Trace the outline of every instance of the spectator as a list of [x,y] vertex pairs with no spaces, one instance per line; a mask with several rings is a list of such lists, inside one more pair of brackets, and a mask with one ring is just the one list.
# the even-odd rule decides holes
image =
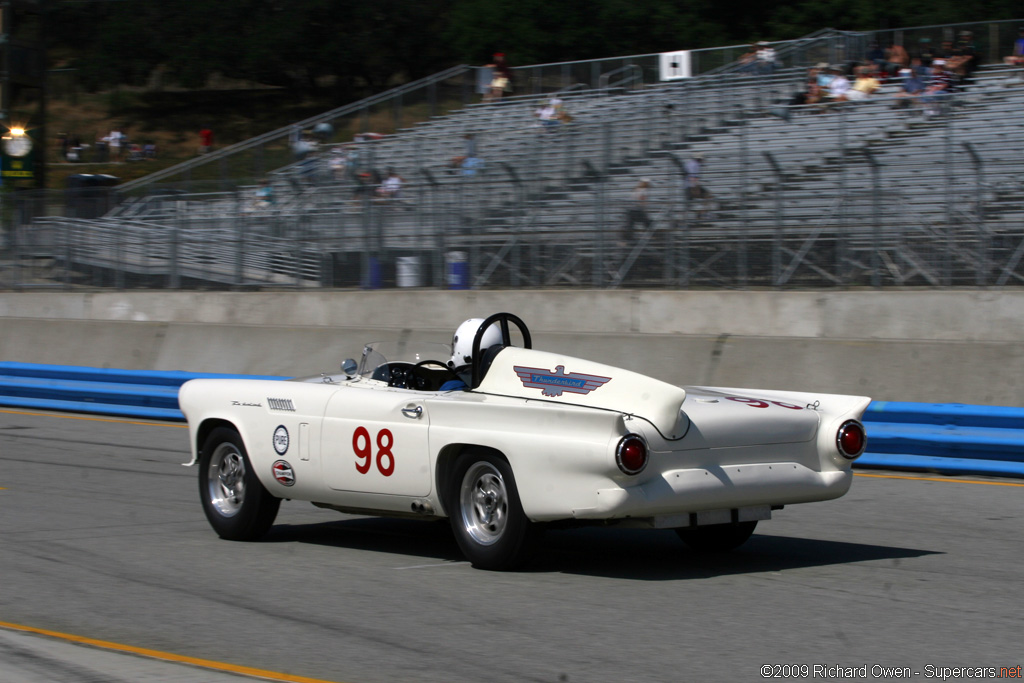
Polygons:
[[83,160],[83,147],[78,135],[72,135],[68,140],[67,156],[66,157],[67,161],[72,162],[78,162]]
[[952,91],[952,75],[945,69],[945,60],[939,59],[933,59],[930,77],[930,83],[923,92],[921,98],[925,105],[925,116],[934,116],[940,113],[943,106]]
[[935,50],[931,43],[930,37],[923,37],[919,39],[918,48],[913,56],[918,58],[923,66],[930,69],[931,63],[935,56]]
[[952,40],[945,40],[941,42],[940,48],[935,53],[934,58],[946,61],[948,68],[949,62],[953,58],[954,44]]
[[859,67],[856,72],[857,76],[855,83],[846,94],[846,99],[853,101],[868,99],[867,98],[881,87],[880,83],[872,74],[869,67]]
[[703,154],[699,153],[693,153],[691,157],[684,162],[684,170],[686,178],[687,192],[688,197],[692,199],[700,195],[700,175],[703,164]]
[[754,72],[757,68],[757,61],[759,46],[757,43],[751,43],[748,51],[740,56],[739,61],[740,65],[739,70],[745,72]]
[[835,75],[835,73],[829,64],[822,62],[817,64],[815,68],[817,72],[817,84],[823,90],[823,95],[827,93],[830,84]]
[[908,67],[910,63],[910,56],[904,47],[896,42],[892,42],[886,52],[886,58],[887,72],[893,75],[897,74],[900,70]]
[[257,209],[267,209],[272,207],[276,204],[273,188],[268,179],[261,180],[255,193],[256,199],[255,204]]
[[111,159],[114,161],[121,161],[121,152],[126,136],[118,129],[112,130],[107,139]]
[[401,192],[404,179],[396,173],[393,168],[389,168],[386,177],[381,183],[377,192],[380,197],[387,199],[401,199]]
[[629,241],[634,235],[634,225],[641,224],[645,230],[650,229],[651,221],[647,209],[648,196],[650,184],[650,178],[641,178],[631,193],[629,206],[627,210],[626,219],[620,234],[619,247],[626,247]]
[[966,85],[972,81],[973,75],[979,66],[979,56],[977,47],[973,39],[972,31],[965,30],[960,32],[958,41],[953,45],[951,58],[947,64],[947,68],[956,75],[958,85]]
[[873,41],[869,44],[869,48],[866,55],[866,60],[869,61],[878,66],[884,68],[887,62],[886,56],[880,45],[877,41]]
[[1004,57],[1004,64],[1011,66],[1024,66],[1024,27],[1020,27],[1018,37],[1015,41],[1011,55]]
[[700,176],[704,165],[704,156],[700,153],[694,153],[684,164],[684,170],[686,178],[686,188],[687,198],[692,208],[696,210],[698,219],[703,219],[707,212],[707,205],[710,195],[701,182]]
[[312,153],[316,150],[316,143],[307,131],[303,131],[299,137],[292,143],[292,151],[296,161],[303,161]]
[[343,181],[348,171],[349,160],[347,147],[342,146],[335,146],[331,151],[328,161],[328,166],[331,174],[335,181]]
[[485,102],[491,102],[499,100],[505,92],[512,92],[512,73],[505,56],[504,53],[494,53],[494,62],[486,66],[492,69],[492,80],[490,84],[488,93],[483,98]]
[[380,184],[377,180],[377,176],[376,172],[362,170],[356,174],[355,183],[353,190],[353,199],[357,201],[371,198],[374,193],[374,188]]
[[475,176],[478,171],[482,170],[483,160],[478,156],[476,140],[475,134],[467,132],[464,136],[464,150],[462,155],[456,156],[451,158],[448,165],[449,169],[453,173],[460,169],[463,176]]
[[756,69],[759,74],[772,74],[776,65],[776,55],[775,51],[767,41],[761,41],[757,43],[756,62]]
[[562,101],[555,98],[540,103],[534,114],[539,121],[539,125],[547,131],[552,132],[559,128],[560,122],[558,107],[555,103]]
[[330,139],[333,134],[334,130],[333,126],[327,122],[320,122],[315,125],[313,129],[313,134],[318,142],[321,144],[326,144]]
[[899,75],[902,79],[900,85],[900,89],[896,94],[898,99],[895,107],[904,108],[916,103],[922,94],[925,88],[925,84],[922,76],[912,68],[900,69]]
[[822,85],[821,81],[822,72],[827,69],[828,65],[824,63],[820,63],[809,69],[806,80],[806,87],[805,91],[797,93],[789,103],[791,106],[808,105],[812,105],[820,103],[828,84]]
[[200,143],[199,154],[206,154],[212,151],[213,143],[213,133],[211,129],[206,126],[199,131]]
[[846,101],[848,92],[850,91],[851,85],[848,79],[842,73],[839,67],[834,66],[829,69],[831,77],[828,83],[828,98],[835,102],[841,102]]
[[910,68],[922,82],[923,86],[927,86],[930,81],[930,73],[931,71],[930,66],[923,64],[919,57],[913,57],[911,60],[911,64]]

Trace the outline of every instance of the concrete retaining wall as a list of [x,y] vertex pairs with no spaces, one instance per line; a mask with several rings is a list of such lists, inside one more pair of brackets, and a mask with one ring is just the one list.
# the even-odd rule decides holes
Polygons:
[[536,347],[582,356],[663,377],[672,383],[759,387],[864,394],[882,400],[1024,405],[1024,348],[1024,291],[838,291],[834,292],[640,291],[472,291],[454,292],[389,290],[368,292],[14,292],[0,293],[0,360],[144,369],[300,375],[336,368],[345,357],[358,357],[364,342],[384,338],[447,341],[460,320],[501,310],[514,312],[530,325]]

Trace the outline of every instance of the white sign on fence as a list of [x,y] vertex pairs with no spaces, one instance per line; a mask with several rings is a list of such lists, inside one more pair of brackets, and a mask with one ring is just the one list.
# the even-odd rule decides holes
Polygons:
[[666,52],[660,54],[659,67],[659,74],[660,80],[665,81],[676,80],[691,77],[691,55],[689,49],[684,51]]

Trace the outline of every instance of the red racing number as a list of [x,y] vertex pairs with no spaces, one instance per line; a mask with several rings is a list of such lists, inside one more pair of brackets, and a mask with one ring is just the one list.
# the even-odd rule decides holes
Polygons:
[[[371,436],[365,427],[356,427],[352,441],[353,449],[357,459],[355,466],[359,474],[367,474],[373,460]],[[384,477],[392,476],[395,466],[395,459],[391,450],[394,444],[394,438],[392,432],[387,429],[383,429],[378,432],[376,441],[377,449],[376,462],[377,468]],[[388,465],[384,466],[385,457]]]

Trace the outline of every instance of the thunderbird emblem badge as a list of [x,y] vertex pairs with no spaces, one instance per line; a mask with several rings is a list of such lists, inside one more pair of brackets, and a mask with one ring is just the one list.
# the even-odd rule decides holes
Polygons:
[[606,384],[612,378],[573,372],[565,373],[564,366],[559,365],[553,371],[545,369],[519,366],[514,366],[514,370],[521,380],[524,386],[530,388],[540,388],[543,396],[556,397],[560,396],[565,392],[577,394],[588,394]]

